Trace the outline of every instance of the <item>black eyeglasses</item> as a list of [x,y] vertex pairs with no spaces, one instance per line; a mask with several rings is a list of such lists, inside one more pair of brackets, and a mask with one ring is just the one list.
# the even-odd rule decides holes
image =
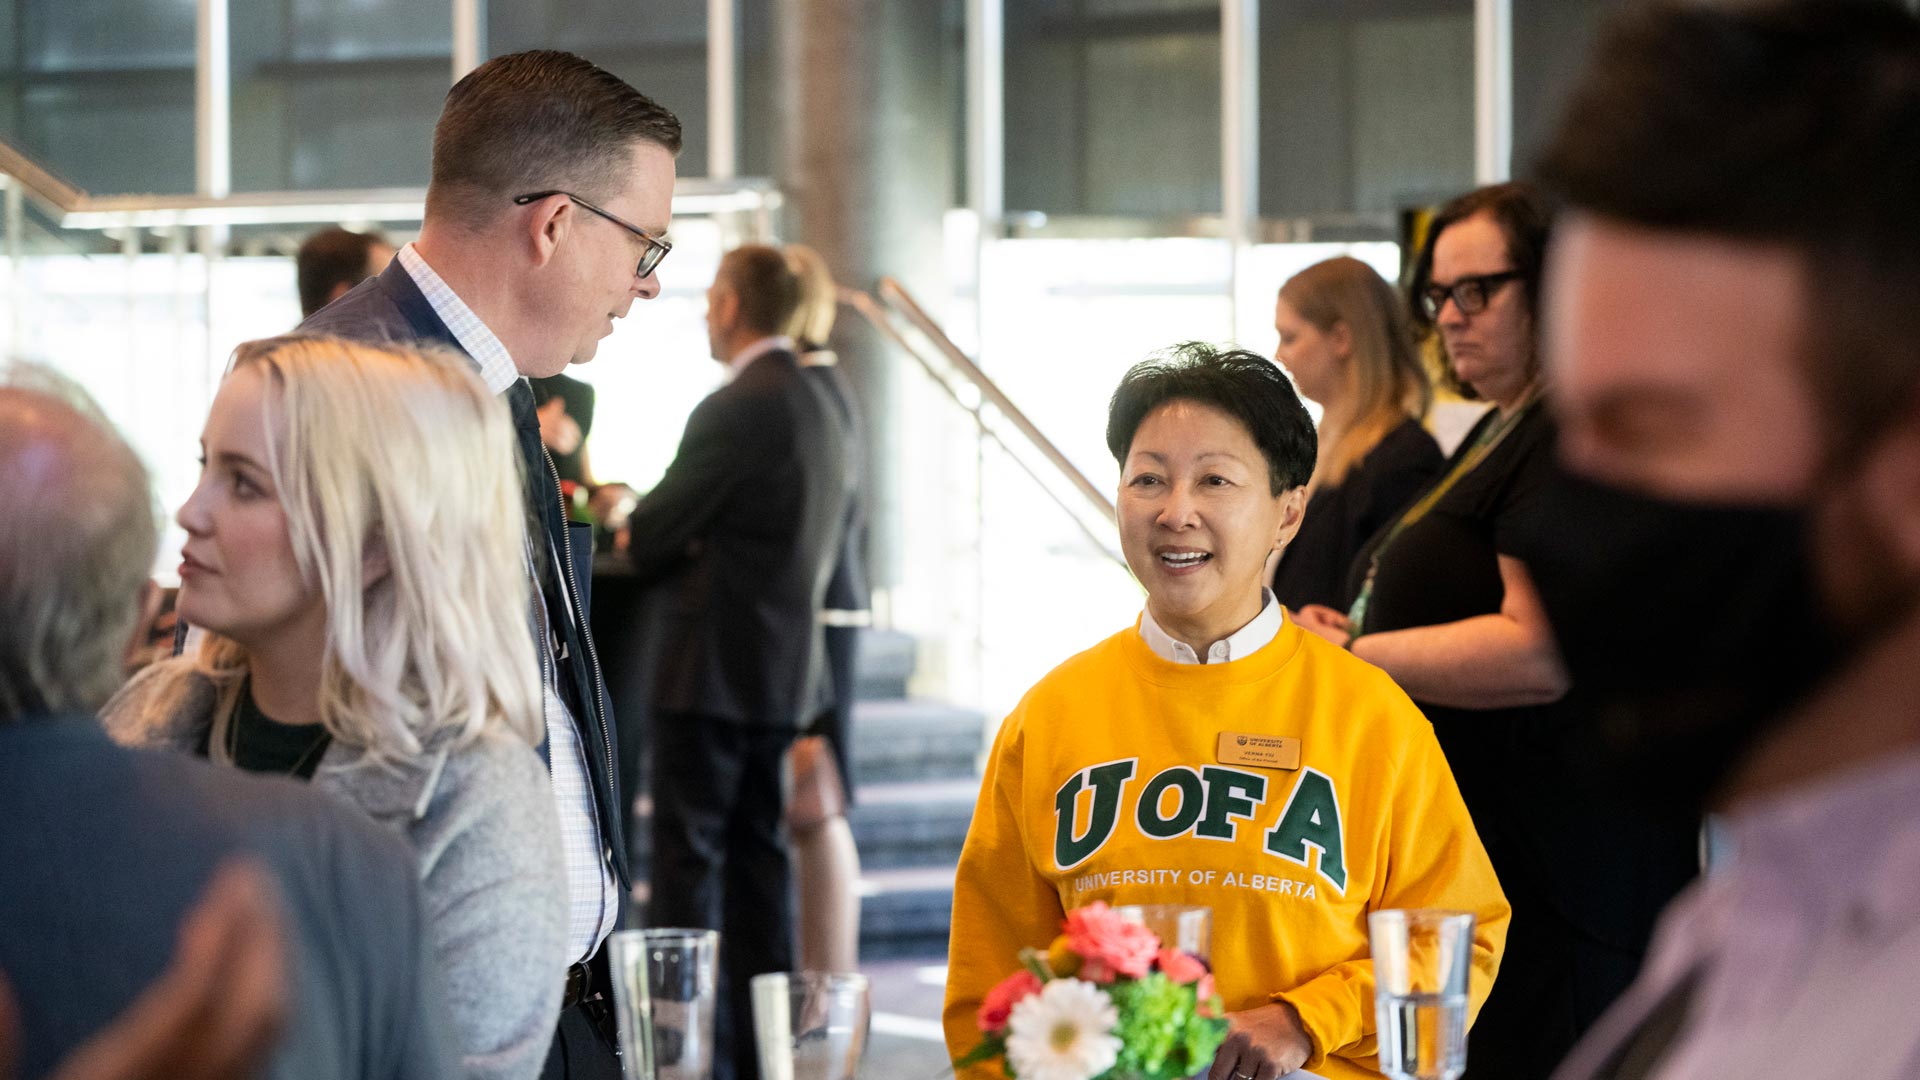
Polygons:
[[644,240],[648,246],[638,262],[636,276],[643,279],[654,273],[660,263],[672,249],[672,244],[665,239],[653,236],[645,230],[569,192],[558,190],[548,190],[516,196],[513,200],[515,205],[524,206],[536,201],[556,195],[564,195],[577,205],[625,229]]
[[1422,308],[1429,318],[1436,320],[1449,297],[1463,315],[1473,315],[1484,311],[1499,287],[1507,282],[1520,279],[1523,275],[1516,269],[1489,274],[1465,277],[1450,285],[1431,284],[1422,293],[1420,299]]

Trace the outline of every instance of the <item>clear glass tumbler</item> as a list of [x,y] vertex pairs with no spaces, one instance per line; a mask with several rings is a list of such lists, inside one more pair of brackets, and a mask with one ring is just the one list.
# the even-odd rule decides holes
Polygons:
[[1475,917],[1469,913],[1430,909],[1391,909],[1370,913],[1369,926],[1376,987],[1376,1009],[1380,1069],[1394,1080],[1458,1080],[1466,1067],[1468,995]]
[[1211,907],[1173,904],[1120,905],[1112,910],[1122,919],[1146,926],[1160,938],[1162,946],[1191,954],[1210,966],[1211,922]]
[[855,1080],[865,1052],[871,1017],[869,980],[859,974],[807,972],[766,974],[754,977],[751,986],[754,1025],[762,1080]]
[[712,1073],[714,1054],[714,1020],[717,997],[717,931],[693,929],[649,929],[616,932],[612,937],[610,956],[626,1080],[708,1080]]

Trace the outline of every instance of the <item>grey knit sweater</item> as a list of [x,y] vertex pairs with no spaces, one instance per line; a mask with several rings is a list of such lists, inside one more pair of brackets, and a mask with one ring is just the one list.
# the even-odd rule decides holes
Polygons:
[[[429,745],[422,759],[394,769],[366,762],[360,749],[335,742],[325,752],[311,782],[408,838],[418,856],[423,897],[455,1027],[465,1051],[463,1072],[475,1080],[532,1080],[540,1074],[557,1022],[566,964],[567,888],[555,802],[545,769],[533,749],[504,732],[490,731],[456,749],[447,737]],[[102,716],[109,733],[122,744],[198,750],[212,725],[217,689],[185,656],[154,664],[140,673],[108,704]]]

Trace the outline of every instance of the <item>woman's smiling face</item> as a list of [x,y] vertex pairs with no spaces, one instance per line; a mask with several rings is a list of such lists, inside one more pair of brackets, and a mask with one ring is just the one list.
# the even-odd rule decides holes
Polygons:
[[1202,652],[1250,622],[1261,610],[1264,567],[1269,555],[1298,532],[1305,489],[1272,493],[1267,459],[1244,424],[1218,407],[1177,398],[1151,410],[1135,431],[1124,463],[1117,509],[1123,553],[1147,593],[1148,609],[1164,630]]

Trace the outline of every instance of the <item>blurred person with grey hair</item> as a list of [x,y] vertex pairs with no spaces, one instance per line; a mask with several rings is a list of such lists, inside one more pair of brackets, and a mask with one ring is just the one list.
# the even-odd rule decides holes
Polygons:
[[[234,958],[233,983],[273,993],[272,960],[262,980],[262,943],[227,936],[248,915],[282,919],[288,1011],[265,1074],[277,1078],[427,1078],[455,1076],[438,977],[428,956],[413,858],[403,842],[344,806],[289,782],[244,776],[178,755],[126,750],[110,742],[94,714],[120,683],[125,659],[154,593],[148,575],[157,544],[156,518],[144,465],[81,391],[44,369],[18,365],[0,371],[0,583],[0,835],[0,965],[18,1015],[18,1069],[39,1078],[118,1017],[183,1026],[178,1036],[143,1044],[177,1062],[209,1060],[190,1051],[222,1037],[234,1022],[260,1023],[250,1004],[197,993],[207,1011],[169,1014],[142,992],[154,982],[191,991],[176,975],[205,970],[206,950]],[[219,872],[236,859],[265,867],[258,871]],[[106,1036],[131,1037],[140,1024]]]

